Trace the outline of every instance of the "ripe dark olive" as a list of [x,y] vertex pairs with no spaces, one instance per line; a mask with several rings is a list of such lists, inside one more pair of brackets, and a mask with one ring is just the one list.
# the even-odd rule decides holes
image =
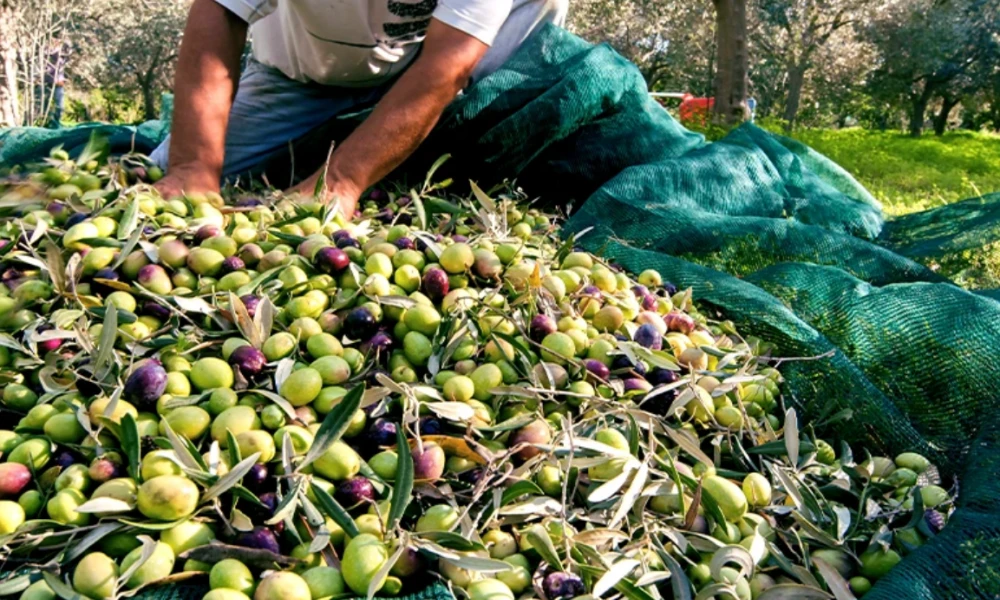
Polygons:
[[456,234],[452,236],[452,239],[456,242],[460,243],[464,243],[468,241],[468,237],[460,234]]
[[401,237],[394,242],[397,248],[401,249],[399,250],[415,249],[415,245],[414,241],[410,238],[405,237]]
[[221,274],[226,274],[243,270],[247,267],[245,263],[239,256],[229,256],[222,263]]
[[68,450],[63,450],[56,453],[51,460],[51,464],[64,468],[76,463],[79,462],[78,457]]
[[198,229],[195,234],[195,238],[199,243],[212,237],[216,237],[222,235],[222,230],[218,227],[214,225],[204,225]]
[[601,291],[597,286],[593,285],[586,285],[581,291],[581,295],[584,296],[596,298],[601,298]]
[[551,316],[544,314],[539,314],[532,318],[529,328],[529,334],[531,339],[539,343],[548,335],[557,331],[557,323]]
[[639,284],[635,284],[631,289],[636,298],[640,300],[644,298],[650,292],[646,286]]
[[379,352],[384,354],[391,350],[394,344],[394,341],[391,335],[384,331],[379,331],[361,346],[361,352],[367,354],[373,352]]
[[243,532],[236,536],[235,545],[251,548],[265,550],[275,553],[280,553],[280,547],[275,533],[266,527],[259,526],[248,532]]
[[421,435],[437,435],[441,433],[442,429],[441,421],[439,419],[432,417],[422,417],[418,423],[418,430]]
[[[62,339],[51,339],[49,340],[45,340],[37,343],[38,348],[42,353],[53,352],[59,348],[62,343]],[[52,326],[44,325],[46,326],[41,326],[36,330],[40,333],[54,329]]]
[[401,213],[396,219],[397,224],[407,225],[407,226],[411,225],[413,220],[412,216],[408,213]]
[[344,323],[344,333],[348,338],[356,340],[367,340],[377,331],[377,323],[374,317],[367,309],[362,307],[352,310],[347,316]]
[[677,293],[678,289],[673,283],[667,282],[663,282],[663,288],[666,293],[671,296]]
[[124,394],[127,399],[142,410],[155,411],[157,399],[164,394],[167,383],[167,374],[161,363],[156,360],[150,360],[142,364],[131,373],[126,381],[124,388]]
[[[113,269],[109,268],[103,268],[94,273],[93,278],[95,280],[104,280],[117,281],[120,279],[120,275]],[[96,294],[102,296],[106,296],[116,290],[108,286],[96,281],[92,281],[91,286],[91,291]]]
[[422,453],[419,447],[413,447],[411,454],[413,459],[414,469],[414,479],[424,481],[434,481],[441,478],[444,472],[446,457],[444,451],[439,445],[432,443],[424,442]]
[[244,376],[251,377],[258,375],[263,370],[267,360],[262,351],[250,345],[247,345],[236,348],[229,357],[229,364],[239,369]]
[[263,203],[262,199],[251,197],[243,198],[236,201],[235,205],[238,207],[254,207],[262,205]]
[[323,247],[315,254],[314,259],[319,269],[325,273],[338,274],[348,267],[351,261],[347,253],[338,247]]
[[547,422],[541,419],[536,419],[515,432],[509,442],[509,446],[513,447],[523,444],[530,444],[518,451],[517,456],[523,460],[529,459],[539,454],[543,451],[534,445],[545,445],[551,443],[552,439],[552,432],[551,428]]
[[392,208],[388,207],[376,214],[376,219],[383,223],[387,224],[392,222],[395,215],[395,213]]
[[380,447],[394,445],[397,440],[397,425],[389,420],[382,418],[378,418],[369,425],[367,435],[368,442],[374,447]]
[[256,492],[262,489],[269,476],[268,466],[258,463],[253,465],[248,473],[243,477],[242,484],[249,489]]
[[592,374],[597,378],[606,381],[610,375],[610,369],[605,364],[598,360],[590,359],[585,361],[585,366],[588,372]]
[[264,252],[257,244],[247,243],[240,248],[237,255],[243,261],[245,265],[252,268],[256,266],[264,256]]
[[470,485],[475,485],[481,480],[485,472],[483,468],[474,468],[459,474],[459,480]]
[[546,576],[543,582],[543,590],[548,600],[556,600],[569,599],[585,594],[585,587],[580,577],[572,573],[560,572],[553,572]]
[[152,300],[147,300],[142,307],[142,313],[153,317],[164,322],[170,318],[171,314],[170,310],[162,305]]
[[90,216],[85,213],[74,213],[69,216],[66,221],[64,227],[68,229],[70,227],[86,220]]
[[660,385],[669,384],[677,381],[679,375],[674,371],[658,367],[654,367],[646,377],[646,380],[653,385]]
[[629,378],[624,380],[624,387],[626,392],[638,391],[647,392],[652,389],[652,385],[644,379],[638,378]]
[[252,295],[248,294],[241,297],[240,298],[246,308],[248,313],[251,317],[255,316],[257,308],[261,300],[259,297]]
[[691,333],[695,328],[696,324],[692,317],[684,313],[675,311],[669,313],[664,317],[664,321],[669,331],[677,331],[686,334]]
[[349,509],[374,500],[376,496],[374,486],[368,478],[361,476],[356,476],[352,478],[340,483],[335,490],[335,497],[342,506]]
[[430,269],[424,274],[421,284],[421,288],[424,294],[434,302],[438,302],[447,295],[450,289],[450,284],[447,273],[442,269],[435,267]]
[[654,325],[648,323],[640,326],[636,331],[634,337],[635,342],[644,347],[654,350],[658,350],[662,349],[663,337]]
[[388,200],[389,196],[387,192],[381,189],[377,188],[373,188],[369,193],[368,198],[376,202],[384,202]]

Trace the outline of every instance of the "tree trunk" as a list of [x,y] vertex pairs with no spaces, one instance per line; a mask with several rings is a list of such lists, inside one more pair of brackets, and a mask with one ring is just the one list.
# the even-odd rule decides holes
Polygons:
[[151,73],[140,81],[140,83],[144,106],[144,117],[146,121],[155,120],[157,117],[155,91],[153,88],[153,74]]
[[748,78],[746,0],[714,0],[717,21],[716,32],[717,62],[715,85],[715,98],[714,111],[716,116],[721,122],[732,125],[742,122],[746,117],[745,99],[747,94]]
[[16,50],[14,40],[14,4],[8,0],[0,0],[0,127],[12,127],[20,125],[20,117],[17,78]]
[[911,95],[912,102],[909,127],[909,132],[912,137],[919,137],[922,133],[928,103],[933,95],[934,87],[927,81],[922,92],[916,95]]
[[788,68],[787,97],[784,114],[785,128],[790,131],[794,126],[801,101],[801,95],[804,83],[804,77],[806,69],[805,65],[792,63]]
[[945,133],[950,115],[953,109],[957,106],[959,102],[957,98],[944,97],[942,100],[942,106],[939,112],[935,115],[934,122],[934,132],[936,136],[941,136]]

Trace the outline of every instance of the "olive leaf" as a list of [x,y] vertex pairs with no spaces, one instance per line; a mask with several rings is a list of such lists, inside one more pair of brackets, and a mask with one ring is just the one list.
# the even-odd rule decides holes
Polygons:
[[139,208],[140,204],[138,200],[134,198],[127,202],[118,225],[116,238],[119,240],[126,240],[133,232],[136,228],[139,222],[140,213]]
[[131,511],[134,507],[134,505],[119,499],[108,497],[102,497],[89,500],[78,506],[75,510],[80,513],[95,514],[101,514],[123,512]]
[[86,551],[105,537],[123,528],[122,524],[114,522],[105,522],[99,524],[82,538],[70,547],[62,558],[62,562],[66,563],[70,563],[78,557],[83,555]]
[[629,511],[633,509],[648,478],[649,468],[644,462],[639,468],[632,482],[620,501],[618,507],[609,524],[609,527],[615,528],[624,520]]
[[230,464],[235,465],[242,461],[242,457],[236,437],[228,428],[226,431],[227,441],[227,449],[229,454]]
[[115,588],[118,589],[125,585],[136,571],[138,571],[152,556],[156,548],[157,542],[147,535],[140,535],[136,538],[142,542],[140,558],[130,565],[128,569],[121,573],[117,580]]
[[99,382],[105,381],[109,371],[108,367],[115,356],[114,351],[114,345],[117,338],[118,318],[118,310],[114,305],[109,303],[105,311],[102,329],[97,349],[98,353],[94,360],[94,365],[93,372],[96,380]]
[[43,571],[42,576],[46,583],[53,592],[63,600],[86,600],[88,598],[76,592],[71,586],[66,583],[54,573],[47,571]]
[[793,469],[797,469],[800,443],[796,412],[794,408],[790,408],[786,411],[783,435],[788,458]]
[[601,597],[608,591],[613,588],[640,565],[639,560],[629,559],[622,559],[615,563],[594,585],[592,589],[591,594],[596,597]]
[[348,427],[360,405],[365,392],[365,387],[362,383],[351,389],[343,398],[327,415],[314,437],[313,443],[298,466],[297,472],[300,472],[307,466],[323,455],[332,444],[339,440]]
[[300,565],[302,561],[298,559],[274,553],[267,550],[235,546],[215,542],[193,548],[180,554],[178,558],[194,560],[210,564],[214,564],[225,559],[236,559],[252,569],[259,570],[266,570],[273,569],[276,565],[282,567],[292,567]]
[[28,588],[33,582],[33,574],[28,574],[11,577],[0,582],[0,597],[12,596]]
[[217,482],[208,488],[201,497],[201,502],[207,502],[221,495],[237,484],[250,470],[257,462],[260,456],[259,451],[246,458],[238,464],[232,467],[227,474],[219,478]]
[[472,540],[458,533],[450,531],[429,531],[412,534],[417,538],[433,542],[440,545],[445,548],[462,552],[481,551],[487,549],[483,544]]
[[264,340],[262,339],[258,328],[251,317],[245,305],[239,297],[230,291],[229,296],[229,305],[238,329],[245,339],[255,348],[259,349],[262,345]]
[[820,589],[799,584],[778,584],[766,590],[756,598],[759,600],[828,600],[834,597]]
[[543,496],[544,492],[537,484],[529,480],[523,480],[515,483],[504,490],[502,494],[500,503],[503,507],[524,495],[534,495]]
[[138,427],[135,419],[130,413],[126,413],[121,420],[121,443],[127,462],[129,475],[136,481],[141,481],[140,475],[141,455],[141,445],[139,437]]
[[851,592],[849,584],[837,570],[821,559],[813,559],[814,564],[836,600],[856,600],[855,595]]
[[549,534],[545,527],[536,524],[530,527],[526,533],[527,539],[533,548],[537,551],[540,556],[552,569],[563,570],[563,566],[555,547]]
[[176,456],[184,468],[197,472],[207,473],[208,468],[200,454],[190,441],[174,432],[167,420],[161,421],[166,436]]
[[412,499],[412,494],[414,479],[414,467],[413,458],[408,446],[406,436],[401,426],[397,430],[397,446],[398,450],[397,473],[391,501],[387,527],[390,531],[394,530]]
[[265,525],[274,525],[293,515],[299,506],[300,502],[300,496],[303,491],[305,480],[301,477],[296,477],[289,489],[275,509],[274,514],[271,518],[265,521]]
[[406,549],[406,545],[399,544],[394,552],[374,576],[369,583],[366,595],[367,600],[371,600],[382,586],[391,569],[392,569],[399,558]]
[[[311,489],[321,510],[325,513],[344,530],[346,534],[352,537],[357,537],[360,533],[353,518],[347,512],[327,491],[313,483]],[[303,499],[308,502],[302,493]]]
[[683,568],[677,560],[668,552],[663,549],[661,544],[656,544],[656,550],[658,555],[670,571],[671,575],[671,587],[674,600],[692,600],[691,592],[692,586]]

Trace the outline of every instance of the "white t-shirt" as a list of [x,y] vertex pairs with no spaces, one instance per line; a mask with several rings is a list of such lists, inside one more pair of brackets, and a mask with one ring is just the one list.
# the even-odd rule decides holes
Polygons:
[[346,87],[366,87],[379,85],[402,72],[415,56],[433,17],[490,45],[511,11],[514,0],[215,0],[251,25],[254,57],[262,63],[278,69],[292,79]]

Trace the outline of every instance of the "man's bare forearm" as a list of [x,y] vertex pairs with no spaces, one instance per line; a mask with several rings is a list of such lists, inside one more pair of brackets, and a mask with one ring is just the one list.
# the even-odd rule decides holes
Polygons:
[[201,191],[218,188],[223,166],[226,132],[230,111],[238,82],[241,54],[246,41],[247,27],[245,22],[213,0],[196,0],[191,10],[185,31],[178,63],[175,86],[175,118],[172,129],[168,171],[182,177],[187,191]]

